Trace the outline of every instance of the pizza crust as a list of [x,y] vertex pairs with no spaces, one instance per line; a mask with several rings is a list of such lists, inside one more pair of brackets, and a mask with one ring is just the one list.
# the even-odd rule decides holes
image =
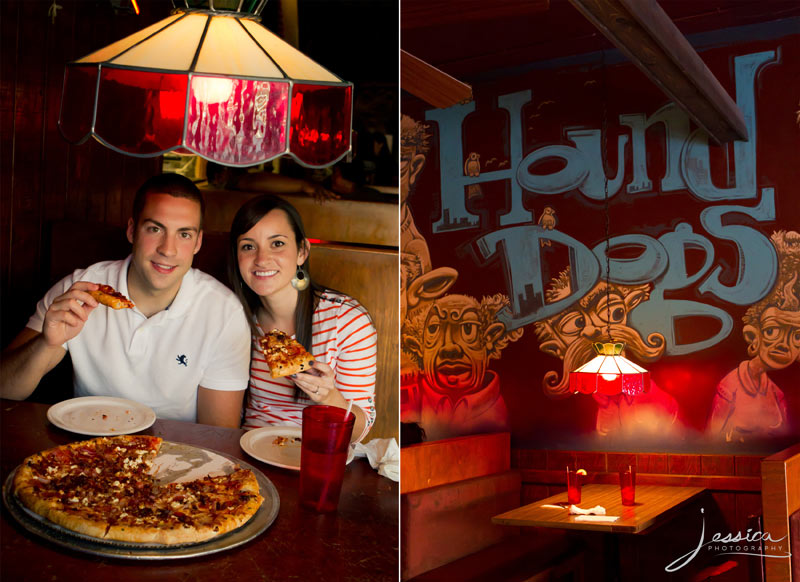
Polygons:
[[301,372],[306,371],[311,368],[314,361],[314,357],[310,356],[298,356],[292,361],[277,362],[272,366],[270,366],[270,373],[272,378],[276,378],[288,376]]
[[161,444],[161,438],[127,435],[119,437],[107,437],[56,447],[28,457],[17,470],[13,479],[12,491],[25,507],[58,525],[75,532],[100,539],[138,543],[171,545],[203,542],[234,530],[248,522],[255,514],[263,502],[258,481],[252,471],[237,467],[231,475],[210,476],[182,483],[157,484],[148,469]]
[[100,303],[116,310],[129,308],[133,308],[135,304],[122,294],[118,292],[111,286],[103,284],[99,284],[100,289],[87,292]]

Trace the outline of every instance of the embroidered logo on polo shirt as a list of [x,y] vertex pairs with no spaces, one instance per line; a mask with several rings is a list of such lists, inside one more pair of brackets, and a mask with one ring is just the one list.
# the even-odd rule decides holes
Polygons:
[[186,355],[178,355],[176,359],[179,365],[182,365],[186,367],[188,366],[188,359]]

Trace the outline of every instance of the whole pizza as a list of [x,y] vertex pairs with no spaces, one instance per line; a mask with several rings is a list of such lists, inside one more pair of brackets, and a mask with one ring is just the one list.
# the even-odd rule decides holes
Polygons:
[[263,500],[256,477],[250,470],[237,467],[230,475],[209,476],[189,482],[160,484],[151,473],[152,462],[158,453],[163,439],[144,435],[125,435],[101,438],[59,446],[28,457],[17,470],[13,482],[13,492],[25,507],[54,523],[75,532],[102,539],[129,542],[173,545],[202,542],[231,531],[246,523],[258,510]]

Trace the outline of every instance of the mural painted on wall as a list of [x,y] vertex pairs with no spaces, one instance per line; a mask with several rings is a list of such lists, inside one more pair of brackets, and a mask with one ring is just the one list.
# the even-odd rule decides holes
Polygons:
[[[457,271],[448,267],[433,268],[427,244],[417,229],[408,205],[408,198],[425,163],[430,137],[426,127],[406,116],[402,118],[401,148],[401,285],[402,352],[401,369],[404,384],[401,393],[402,421],[419,425],[429,441],[458,435],[510,430],[508,412],[500,391],[498,375],[487,368],[489,360],[499,358],[502,348],[522,335],[523,330],[507,331],[505,325],[497,321],[497,312],[508,305],[508,298],[500,294],[478,300],[471,296],[445,294],[458,277]],[[479,175],[476,153],[465,162],[465,171]]]
[[[401,421],[418,423],[429,440],[510,428],[519,443],[534,446],[616,446],[642,449],[668,441],[674,447],[753,450],[800,438],[800,203],[798,199],[800,135],[797,106],[800,89],[800,35],[712,49],[702,57],[735,98],[747,124],[750,139],[719,147],[629,64],[535,70],[474,89],[477,101],[449,108],[417,111],[404,107],[401,164],[403,347]],[[651,371],[650,390],[640,395],[572,395],[568,373],[593,357],[593,342],[624,341],[626,357]]]

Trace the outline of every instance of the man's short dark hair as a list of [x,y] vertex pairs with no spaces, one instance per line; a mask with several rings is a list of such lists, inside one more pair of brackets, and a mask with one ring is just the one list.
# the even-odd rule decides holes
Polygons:
[[145,181],[137,191],[133,202],[132,217],[135,225],[137,225],[148,194],[168,194],[175,197],[189,199],[199,203],[201,211],[201,219],[200,226],[202,230],[205,207],[204,199],[200,191],[192,181],[183,175],[172,173],[163,173],[152,177]]

